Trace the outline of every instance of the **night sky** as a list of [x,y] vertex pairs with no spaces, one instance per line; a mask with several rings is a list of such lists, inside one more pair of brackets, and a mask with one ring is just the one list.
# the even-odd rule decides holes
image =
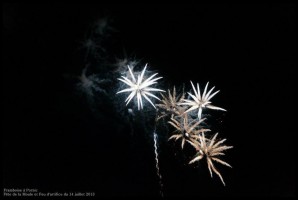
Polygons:
[[[99,95],[90,100],[77,89],[78,79],[83,68],[90,63],[89,74],[95,73],[102,77],[109,76],[113,81],[104,86],[113,100],[117,89],[117,76],[113,77],[109,73],[117,59],[129,58],[139,60],[141,64],[147,63],[163,77],[162,86],[166,89],[184,84],[190,90],[190,79],[203,85],[208,81],[221,91],[214,98],[214,104],[227,110],[226,114],[219,111],[210,112],[214,117],[214,127],[233,149],[227,151],[224,158],[233,168],[217,165],[226,183],[225,188],[216,175],[211,178],[205,161],[195,165],[187,164],[193,154],[189,149],[181,150],[180,145],[167,141],[168,132],[160,130],[159,154],[164,196],[295,196],[294,129],[296,104],[294,97],[297,90],[294,81],[296,77],[296,8],[295,4],[202,4],[167,4],[163,5],[119,4],[3,4],[2,41],[2,154],[3,188],[35,188],[44,192],[95,192],[96,197],[107,196],[159,196],[159,186],[155,166],[152,132],[153,122],[149,114],[146,128],[136,119],[134,123],[128,123],[123,114],[124,102],[115,103]],[[94,57],[87,55],[83,45],[90,35],[93,25],[101,19],[109,19],[110,32],[101,41],[104,56]],[[130,126],[134,126],[133,134]]]

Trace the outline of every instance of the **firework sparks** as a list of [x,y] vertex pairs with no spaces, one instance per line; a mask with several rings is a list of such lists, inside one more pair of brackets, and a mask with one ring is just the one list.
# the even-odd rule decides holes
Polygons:
[[171,117],[171,121],[167,122],[170,124],[175,128],[177,129],[174,131],[178,133],[173,135],[169,138],[169,140],[173,139],[177,140],[181,138],[182,142],[181,144],[182,150],[186,141],[188,142],[194,140],[200,136],[198,134],[203,132],[210,131],[209,129],[203,129],[199,126],[205,119],[205,118],[198,121],[194,120],[190,122],[187,114],[184,114],[183,118],[181,120],[177,121],[176,119],[172,118]]
[[187,110],[184,112],[190,112],[190,111],[198,109],[198,118],[201,119],[202,112],[203,108],[207,108],[217,110],[227,111],[225,109],[211,105],[210,99],[216,95],[219,91],[219,90],[215,92],[212,95],[211,93],[214,89],[216,87],[213,87],[208,93],[207,90],[209,82],[206,85],[203,94],[201,95],[199,84],[197,82],[197,91],[193,83],[190,81],[195,94],[195,95],[192,94],[188,92],[189,95],[193,100],[184,99],[183,101],[185,102],[179,104],[182,105],[192,106]]
[[163,95],[161,92],[162,99],[160,104],[156,104],[157,107],[161,109],[161,115],[158,119],[162,118],[168,115],[169,114],[171,114],[171,118],[173,118],[174,115],[178,115],[178,116],[182,115],[185,111],[185,110],[186,109],[178,104],[183,102],[182,101],[185,97],[185,93],[183,92],[179,95],[176,94],[176,90],[175,85],[172,92],[172,94],[169,89],[168,91],[168,95]]
[[192,144],[196,149],[197,153],[193,159],[188,163],[191,164],[200,160],[205,156],[206,156],[208,167],[211,176],[212,178],[212,171],[216,173],[220,178],[223,184],[225,185],[225,183],[220,173],[215,167],[213,163],[213,161],[215,161],[221,164],[226,166],[231,167],[228,163],[216,157],[217,156],[226,155],[222,152],[225,150],[233,148],[233,146],[227,146],[222,144],[227,140],[225,139],[217,141],[216,138],[218,134],[218,133],[210,140],[206,139],[204,134],[203,132],[201,136],[200,136],[198,141],[192,141],[188,143]]
[[137,98],[138,110],[143,109],[143,97],[155,108],[156,108],[152,101],[150,100],[148,96],[152,97],[156,99],[161,100],[151,92],[164,92],[166,91],[160,89],[149,87],[150,86],[157,83],[157,80],[161,79],[163,77],[159,77],[155,78],[158,73],[153,74],[153,75],[146,79],[144,79],[145,72],[147,67],[147,63],[144,68],[141,73],[142,74],[138,74],[137,79],[136,79],[134,74],[129,66],[128,67],[131,78],[131,80],[126,77],[122,76],[117,79],[129,86],[129,88],[124,89],[118,92],[117,93],[117,94],[125,92],[130,92],[130,94],[125,101],[127,106],[131,100],[135,97]]

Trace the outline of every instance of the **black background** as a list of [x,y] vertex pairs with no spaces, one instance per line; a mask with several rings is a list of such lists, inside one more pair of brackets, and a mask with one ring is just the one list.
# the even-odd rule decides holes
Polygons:
[[120,5],[82,4],[3,4],[2,67],[2,114],[3,184],[4,188],[36,188],[44,192],[95,192],[97,196],[159,196],[158,180],[156,176],[152,142],[141,134],[132,136],[124,129],[116,129],[112,114],[103,113],[106,120],[97,120],[87,107],[86,103],[75,95],[69,81],[64,78],[65,74],[79,75],[83,65],[80,53],[80,45],[91,23],[104,16],[112,17],[116,31],[114,40],[119,42],[115,42],[114,51],[121,52],[123,47],[127,53],[148,62],[171,84],[189,83],[189,79],[205,83],[209,81],[222,91],[215,98],[216,105],[227,109],[220,132],[234,148],[228,151],[226,159],[234,168],[219,167],[228,186],[223,187],[218,177],[211,179],[206,166],[202,163],[198,167],[188,166],[186,160],[179,158],[180,146],[166,143],[160,146],[160,163],[165,196],[295,196],[294,129],[296,104],[293,97],[297,91],[293,81],[296,76],[294,55],[296,51],[296,19],[295,4],[272,4],[158,5],[142,5],[126,4]]

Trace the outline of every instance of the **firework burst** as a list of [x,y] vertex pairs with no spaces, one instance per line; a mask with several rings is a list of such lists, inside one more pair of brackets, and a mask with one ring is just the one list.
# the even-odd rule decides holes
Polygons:
[[144,79],[145,72],[147,67],[147,63],[141,73],[137,75],[137,79],[136,79],[134,74],[129,66],[128,67],[130,75],[131,80],[126,77],[122,76],[117,79],[129,86],[129,88],[124,89],[118,92],[117,93],[117,94],[125,92],[131,92],[125,101],[127,106],[131,100],[135,97],[136,97],[138,106],[138,110],[143,109],[143,98],[145,98],[155,109],[156,107],[155,106],[148,96],[152,97],[158,100],[161,100],[151,92],[164,92],[166,91],[160,89],[149,87],[150,86],[157,83],[157,80],[161,79],[163,77],[158,77],[156,78],[157,73],[154,74],[149,77],[150,78]]
[[216,140],[218,133],[214,135],[212,139],[210,140],[206,138],[205,137],[204,133],[202,133],[197,141],[189,141],[190,144],[197,150],[197,154],[194,157],[189,163],[190,164],[191,164],[200,160],[205,156],[207,160],[208,169],[212,178],[212,171],[216,173],[220,178],[223,184],[225,185],[225,183],[220,173],[215,167],[213,163],[213,161],[214,161],[226,166],[231,167],[228,163],[218,158],[217,156],[219,156],[226,155],[222,152],[224,151],[233,148],[233,146],[227,146],[222,144],[226,141],[226,139],[218,140]]
[[176,89],[174,85],[172,92],[172,94],[169,89],[168,91],[168,95],[165,95],[161,93],[162,99],[161,98],[161,103],[155,105],[161,110],[161,114],[158,119],[162,118],[168,115],[169,114],[171,114],[171,118],[173,118],[174,115],[178,115],[178,116],[182,115],[185,111],[185,107],[179,105],[185,97],[185,93],[183,92],[179,95],[176,94]]
[[176,133],[178,133],[173,135],[169,138],[169,140],[174,139],[176,140],[181,139],[182,143],[181,144],[182,150],[186,141],[189,142],[193,140],[198,139],[200,133],[208,131],[211,131],[208,129],[204,129],[199,126],[205,119],[198,120],[193,120],[189,122],[189,118],[187,114],[184,114],[182,118],[178,121],[176,119],[172,118],[171,119],[168,123],[172,125],[172,126],[177,129],[173,132]]
[[179,104],[182,105],[190,106],[190,108],[184,112],[190,112],[190,111],[198,109],[198,117],[200,120],[202,115],[202,111],[204,108],[208,108],[210,109],[226,111],[225,109],[211,105],[211,98],[215,96],[219,91],[219,90],[211,94],[215,87],[214,87],[209,91],[207,93],[207,90],[209,82],[206,84],[203,94],[201,95],[199,84],[197,82],[197,91],[193,83],[190,81],[195,94],[195,95],[192,94],[188,92],[189,95],[193,100],[184,99],[183,101],[185,102]]

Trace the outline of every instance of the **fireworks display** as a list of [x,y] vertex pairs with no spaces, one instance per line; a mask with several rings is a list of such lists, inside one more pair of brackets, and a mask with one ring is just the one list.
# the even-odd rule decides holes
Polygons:
[[[296,192],[294,152],[295,144],[294,111],[288,107],[280,108],[276,97],[278,92],[283,94],[281,100],[289,105],[295,105],[294,99],[296,76],[295,52],[296,48],[296,13],[294,4],[114,4],[110,3],[84,4],[50,3],[45,4],[3,3],[3,10],[3,119],[2,158],[4,190],[30,189],[41,193],[76,194],[91,194],[97,197],[176,197],[185,198],[245,196],[294,196]],[[280,133],[284,133],[288,142],[280,143]]]
[[[181,139],[181,148],[183,148],[186,142],[191,144],[196,149],[197,153],[194,159],[193,159],[188,163],[191,164],[202,159],[205,154],[210,173],[212,178],[212,171],[214,171],[220,178],[223,184],[226,185],[221,175],[215,167],[212,161],[215,161],[227,166],[231,167],[230,165],[215,156],[221,156],[225,154],[222,151],[232,148],[232,146],[220,146],[226,140],[222,140],[216,143],[215,142],[217,134],[211,139],[206,138],[205,133],[212,130],[203,127],[201,124],[207,119],[205,118],[201,119],[203,108],[226,111],[225,109],[211,105],[210,99],[215,96],[219,91],[212,93],[215,87],[207,91],[209,82],[206,85],[203,93],[201,95],[199,84],[197,82],[197,90],[191,80],[190,82],[195,95],[188,92],[188,94],[193,100],[186,99],[184,92],[177,96],[176,89],[174,86],[172,94],[168,89],[168,97],[162,94],[160,94],[163,100],[149,92],[165,92],[164,90],[148,87],[154,84],[157,84],[157,81],[163,77],[153,78],[158,74],[156,73],[143,81],[147,65],[147,63],[141,73],[137,75],[137,80],[129,65],[128,67],[130,78],[123,76],[117,79],[130,87],[117,92],[117,94],[125,92],[130,92],[130,95],[125,99],[126,106],[136,95],[138,110],[143,109],[143,105],[142,96],[155,108],[158,107],[155,123],[160,119],[164,117],[170,118],[168,122],[175,130],[168,140],[176,140]],[[154,139],[155,158],[156,162],[157,174],[160,179],[160,184],[162,186],[161,179],[157,149],[157,135],[154,129],[153,135]],[[191,117],[190,112],[197,109],[198,109],[197,119]],[[161,102],[155,105],[147,96],[153,97]],[[188,106],[192,106],[189,109]]]

